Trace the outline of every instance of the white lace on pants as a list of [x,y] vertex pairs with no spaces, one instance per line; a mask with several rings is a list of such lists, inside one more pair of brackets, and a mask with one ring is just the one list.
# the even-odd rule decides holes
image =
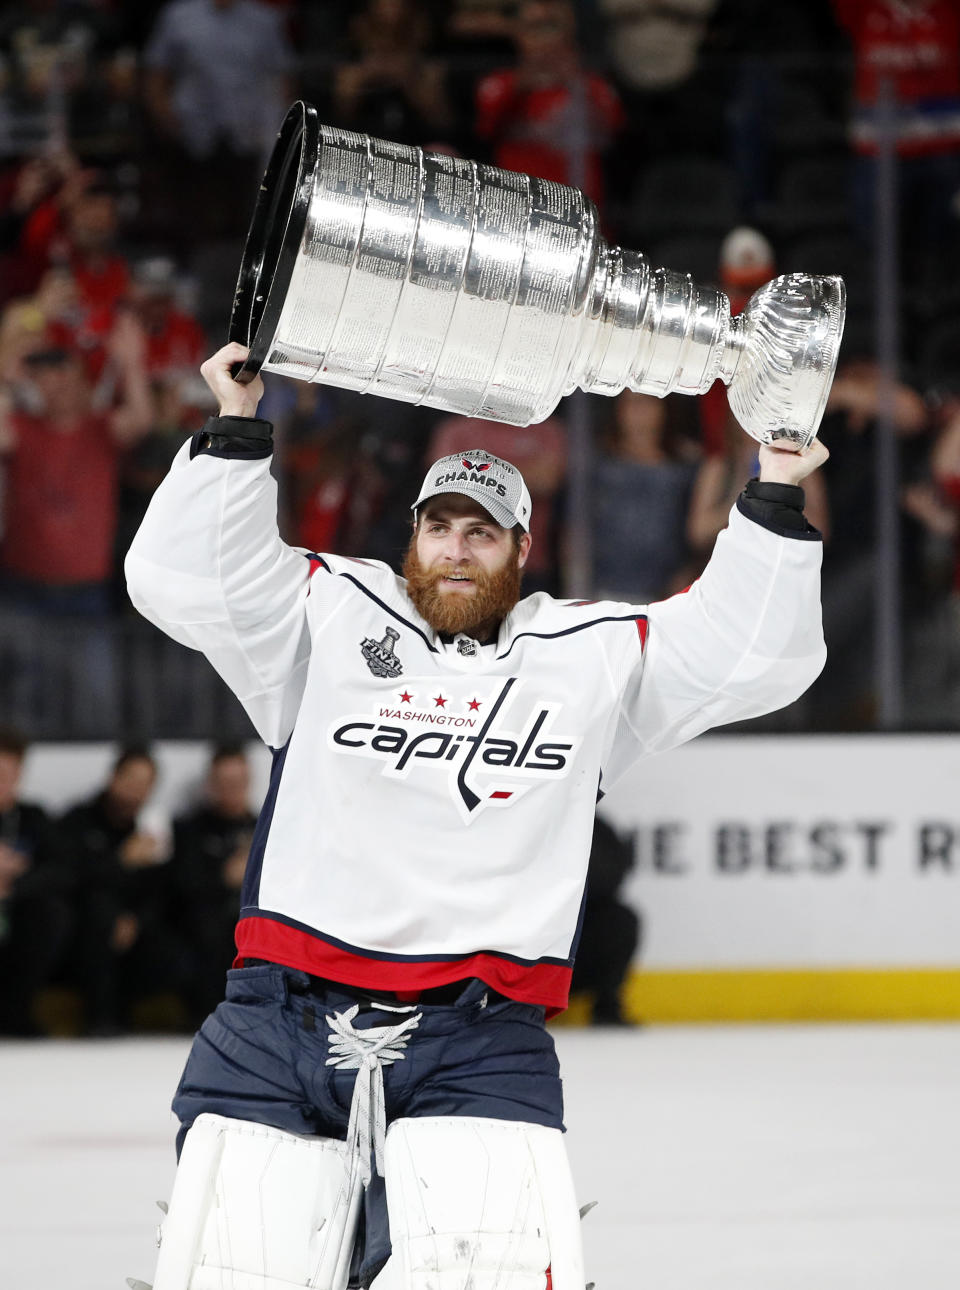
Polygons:
[[343,1069],[357,1069],[357,1075],[351,1102],[347,1139],[352,1151],[354,1169],[365,1187],[371,1180],[371,1144],[374,1152],[376,1172],[382,1176],[384,1171],[384,1146],[386,1127],[383,1066],[405,1058],[404,1050],[410,1034],[418,1027],[421,1017],[419,1012],[394,1025],[355,1030],[352,1023],[359,1010],[359,1005],[354,1005],[345,1012],[328,1015],[326,1019],[332,1033],[328,1037],[331,1054],[326,1064]]

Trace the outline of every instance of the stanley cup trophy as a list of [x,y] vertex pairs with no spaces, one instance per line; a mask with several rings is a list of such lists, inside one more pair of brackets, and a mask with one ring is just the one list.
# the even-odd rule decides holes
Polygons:
[[732,319],[724,293],[695,284],[689,275],[653,267],[640,253],[610,246],[599,233],[596,206],[580,191],[560,184],[321,125],[314,109],[301,101],[286,115],[263,180],[245,246],[231,318],[230,337],[251,349],[236,379],[249,380],[261,370],[521,426],[545,419],[563,396],[577,389],[614,396],[625,388],[662,397],[672,391],[701,395],[720,377],[738,422],[760,442],[801,450],[815,437],[833,377],[844,319],[846,290],[840,277],[791,274],[772,280],[753,295],[743,313]]

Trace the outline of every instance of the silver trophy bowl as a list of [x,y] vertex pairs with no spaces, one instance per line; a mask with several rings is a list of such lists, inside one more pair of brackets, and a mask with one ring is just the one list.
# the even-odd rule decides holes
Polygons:
[[612,246],[599,234],[597,209],[581,191],[541,179],[321,125],[315,109],[301,101],[287,113],[262,182],[242,258],[230,324],[230,338],[250,347],[236,379],[247,382],[260,370],[521,426],[545,419],[563,396],[577,389],[614,396],[625,388],[664,397],[673,391],[702,395],[719,377],[728,385],[730,406],[743,428],[760,442],[801,450],[816,436],[835,369],[846,307],[842,278],[795,273],[777,278],[756,292],[740,315],[731,318],[727,296],[672,270],[652,267],[642,254]]

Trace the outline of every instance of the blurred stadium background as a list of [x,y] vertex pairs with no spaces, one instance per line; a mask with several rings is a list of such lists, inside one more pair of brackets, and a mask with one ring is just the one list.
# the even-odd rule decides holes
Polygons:
[[[523,0],[296,0],[17,1],[0,6],[0,954],[6,969],[0,1024],[9,1034],[188,1029],[205,999],[183,995],[197,968],[177,933],[202,861],[220,921],[203,949],[219,972],[250,820],[264,787],[263,755],[241,710],[203,659],[173,644],[134,614],[122,590],[121,559],[151,495],[180,445],[211,410],[198,363],[225,339],[237,267],[259,176],[287,104],[303,96],[333,125],[482,160],[584,187],[599,205],[608,237],[727,292],[735,309],[767,278],[790,270],[843,274],[850,294],[846,338],[821,434],[832,460],[808,491],[808,511],[825,533],[823,596],[829,663],[813,689],[789,709],[639,768],[603,810],[631,851],[617,898],[638,915],[638,944],[622,1002],[632,1020],[960,1017],[960,813],[956,805],[960,684],[960,15],[954,0]],[[537,526],[529,589],[647,602],[696,578],[754,461],[756,445],[731,422],[724,396],[568,400],[545,424],[518,431],[268,376],[264,412],[276,425],[281,532],[293,544],[398,562],[406,543],[409,502],[430,459],[481,442],[519,464],[532,489]],[[151,743],[120,766],[128,811],[100,826],[118,752]],[[92,917],[101,947],[76,940]],[[589,1019],[589,1003],[577,999],[571,1018]]]

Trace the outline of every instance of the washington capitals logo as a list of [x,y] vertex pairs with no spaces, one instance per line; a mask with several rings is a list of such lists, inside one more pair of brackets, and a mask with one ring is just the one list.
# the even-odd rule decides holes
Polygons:
[[373,638],[365,638],[361,643],[361,652],[371,671],[375,676],[382,678],[395,678],[401,674],[402,668],[401,661],[394,651],[395,642],[399,641],[399,633],[393,628],[387,625],[383,638],[379,641]]
[[380,706],[376,712],[339,717],[327,731],[328,746],[339,753],[379,761],[382,775],[403,781],[413,774],[443,777],[462,819],[468,823],[486,808],[509,807],[538,783],[567,776],[582,739],[553,731],[554,721],[562,710],[559,702],[539,701],[524,715],[511,720],[507,714],[519,686],[517,678],[511,677],[481,696],[449,706],[454,695],[428,691],[434,705],[415,703],[417,680],[407,681],[398,706]]
[[472,462],[466,458],[462,459],[462,464],[467,470],[476,471],[485,471],[489,470],[491,463],[487,462]]

